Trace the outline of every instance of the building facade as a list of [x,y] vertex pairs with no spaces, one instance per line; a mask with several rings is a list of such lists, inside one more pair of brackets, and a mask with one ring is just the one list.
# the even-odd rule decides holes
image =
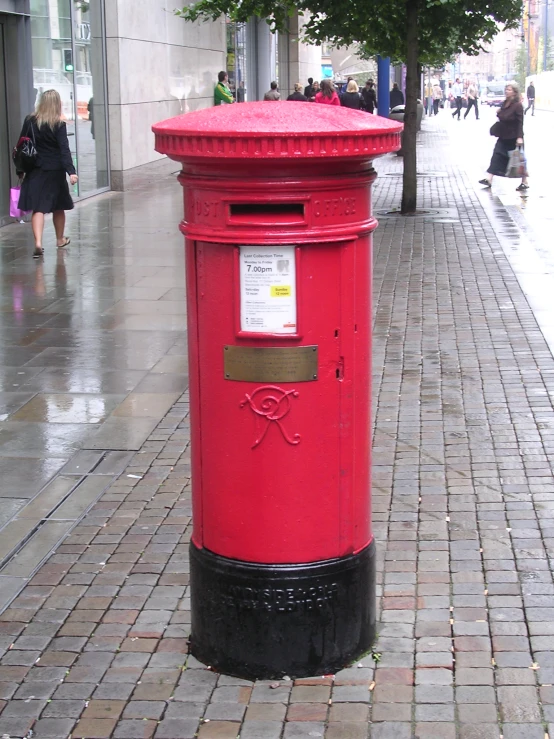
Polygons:
[[284,99],[298,82],[320,77],[321,50],[299,43],[302,20],[293,17],[286,33],[272,35],[265,20],[253,19],[243,24],[231,24],[224,17],[215,22],[186,23],[172,13],[177,0],[0,0],[0,225],[9,221],[9,188],[16,183],[10,155],[25,116],[32,111],[39,96],[45,89],[56,89],[60,93],[72,154],[80,180],[73,190],[74,198],[86,198],[110,189],[122,190],[145,183],[174,171],[175,165],[155,152],[151,125],[159,120],[213,104],[213,90],[219,70],[226,69],[238,101],[260,100],[273,79],[278,81]]

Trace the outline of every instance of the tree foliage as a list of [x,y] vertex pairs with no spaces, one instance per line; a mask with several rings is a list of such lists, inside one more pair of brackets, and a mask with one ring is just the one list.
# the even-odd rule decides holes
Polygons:
[[[407,58],[407,0],[348,0],[341,4],[333,0],[229,0],[199,0],[189,6],[174,12],[187,20],[208,19],[214,20],[224,13],[233,21],[245,22],[252,16],[264,17],[274,30],[284,30],[289,17],[298,11],[307,14],[303,40],[317,44],[328,42],[339,47],[358,43],[364,54],[388,56],[394,62],[405,63]],[[507,28],[516,28],[522,13],[521,0],[475,0],[469,5],[466,0],[417,0],[419,60],[421,64],[438,66],[459,53],[476,54],[499,32],[498,23]]]
[[465,0],[346,0],[342,3],[335,0],[200,0],[174,12],[187,20],[215,20],[225,13],[232,21],[245,22],[253,16],[265,18],[272,30],[286,29],[288,19],[298,12],[304,13],[306,17],[302,41],[318,44],[328,42],[337,47],[358,44],[362,56],[380,55],[407,66],[407,74],[404,141],[404,189],[401,209],[403,213],[415,212],[417,195],[416,184],[416,108],[419,89],[418,64],[440,66],[461,52],[471,55],[477,54],[500,30],[499,23],[508,29],[517,27],[522,11],[522,0],[472,0],[471,5]]

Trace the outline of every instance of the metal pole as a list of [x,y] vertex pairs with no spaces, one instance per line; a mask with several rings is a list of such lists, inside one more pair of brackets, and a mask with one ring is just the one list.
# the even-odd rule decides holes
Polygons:
[[377,58],[377,66],[378,70],[377,75],[377,112],[379,116],[387,117],[388,118],[390,110],[390,58],[388,57],[384,58],[379,55]]

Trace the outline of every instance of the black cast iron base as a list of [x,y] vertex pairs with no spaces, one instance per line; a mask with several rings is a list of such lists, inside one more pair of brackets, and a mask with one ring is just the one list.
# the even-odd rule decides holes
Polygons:
[[375,547],[373,542],[358,554],[338,559],[292,565],[275,565],[255,564],[225,558],[190,544],[190,573],[192,608],[191,652],[196,658],[220,672],[248,679],[264,679],[332,674],[350,663],[369,650],[375,637]]

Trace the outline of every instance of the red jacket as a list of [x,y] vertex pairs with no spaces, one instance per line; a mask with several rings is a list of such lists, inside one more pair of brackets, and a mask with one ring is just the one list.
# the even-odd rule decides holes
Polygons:
[[340,106],[340,100],[336,91],[333,91],[332,97],[325,97],[322,92],[318,92],[315,97],[315,102],[324,104]]

